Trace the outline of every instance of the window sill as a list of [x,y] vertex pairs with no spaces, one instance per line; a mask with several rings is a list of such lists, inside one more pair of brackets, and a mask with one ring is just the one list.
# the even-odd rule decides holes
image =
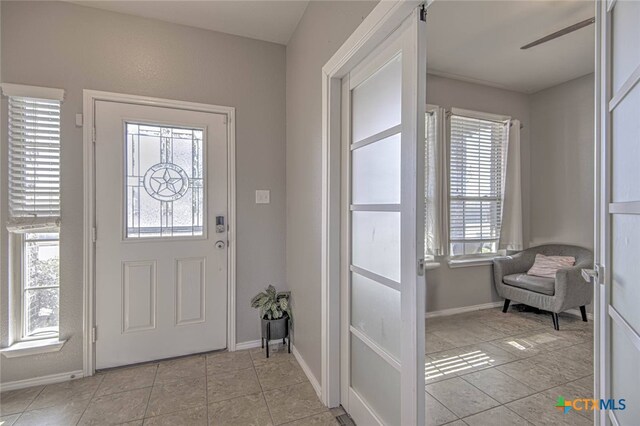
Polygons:
[[427,271],[436,269],[440,267],[441,265],[441,263],[440,262],[432,261],[426,261],[424,265],[424,269]]
[[465,258],[461,259],[449,259],[448,264],[450,268],[474,267],[477,266],[485,266],[492,265],[494,257],[502,257],[497,254],[494,256]]
[[56,337],[54,338],[17,342],[6,348],[0,349],[0,353],[7,358],[13,358],[39,354],[55,352],[60,351],[66,342],[66,340],[60,340]]

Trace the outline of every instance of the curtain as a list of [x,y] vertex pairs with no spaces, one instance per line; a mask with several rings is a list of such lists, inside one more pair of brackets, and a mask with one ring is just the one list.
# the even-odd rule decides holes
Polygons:
[[504,250],[523,250],[523,238],[521,180],[520,134],[520,121],[513,119],[508,129],[508,143],[506,155],[506,167],[503,191],[502,216],[499,249]]
[[425,249],[427,257],[443,256],[447,254],[449,214],[448,209],[448,175],[446,138],[447,132],[447,122],[444,108],[438,107],[427,108],[425,134],[426,138],[425,157]]

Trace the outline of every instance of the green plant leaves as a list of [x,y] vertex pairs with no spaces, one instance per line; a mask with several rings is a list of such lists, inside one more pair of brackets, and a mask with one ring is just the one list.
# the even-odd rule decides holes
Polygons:
[[289,291],[277,292],[273,285],[269,285],[265,291],[259,293],[251,299],[251,307],[259,309],[261,318],[268,319],[279,319],[283,317],[285,313],[286,313],[292,321],[292,315],[289,301],[291,293]]

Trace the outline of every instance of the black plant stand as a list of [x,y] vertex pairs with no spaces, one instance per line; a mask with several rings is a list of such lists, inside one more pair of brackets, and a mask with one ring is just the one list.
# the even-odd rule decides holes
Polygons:
[[[271,324],[267,322],[266,329],[266,337],[265,334],[265,329],[262,330],[261,343],[262,348],[266,348],[266,358],[269,358],[269,343],[271,340]],[[283,344],[287,344],[288,353],[291,353],[291,344],[290,340],[291,320],[287,318],[286,325],[286,336],[282,338]],[[264,344],[266,340],[266,345]]]

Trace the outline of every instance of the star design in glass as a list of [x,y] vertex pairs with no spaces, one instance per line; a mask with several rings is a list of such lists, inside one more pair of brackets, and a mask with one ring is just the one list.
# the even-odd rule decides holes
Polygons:
[[158,184],[156,192],[160,194],[167,194],[163,191],[167,191],[170,193],[167,195],[173,195],[177,194],[180,190],[182,186],[182,179],[176,172],[173,176],[169,169],[164,169],[164,173],[160,176],[152,176],[151,180]]

